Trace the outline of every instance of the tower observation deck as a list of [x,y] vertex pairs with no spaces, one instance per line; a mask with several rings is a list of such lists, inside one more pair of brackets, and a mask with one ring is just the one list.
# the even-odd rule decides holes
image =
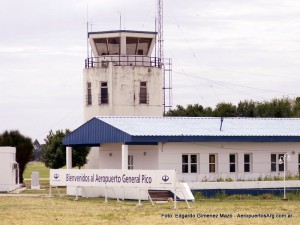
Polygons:
[[[170,90],[170,82],[171,60],[161,59],[153,56],[156,43],[156,32],[124,30],[117,30],[113,31],[89,32],[88,36],[93,56],[86,59],[83,79],[84,81],[84,110],[85,120],[88,120],[95,116],[162,116],[165,110],[166,104],[166,90]],[[166,73],[168,74],[168,79],[164,78]]]

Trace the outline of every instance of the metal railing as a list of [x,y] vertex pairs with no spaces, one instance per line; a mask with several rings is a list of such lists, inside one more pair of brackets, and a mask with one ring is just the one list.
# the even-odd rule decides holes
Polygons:
[[137,66],[152,67],[156,67],[161,68],[162,64],[160,59],[156,57],[140,56],[131,55],[125,56],[117,55],[115,56],[111,56],[91,57],[86,59],[85,62],[85,68],[100,68],[98,67],[107,68],[109,65],[109,63],[113,63],[113,66]]

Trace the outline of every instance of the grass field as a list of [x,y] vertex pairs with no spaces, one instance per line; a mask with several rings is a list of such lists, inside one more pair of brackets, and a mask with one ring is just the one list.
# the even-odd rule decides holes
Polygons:
[[32,172],[39,172],[40,179],[41,178],[49,178],[50,171],[49,168],[45,167],[44,163],[38,162],[31,162],[29,163],[28,163],[25,170],[23,175],[24,179],[31,179],[31,176]]
[[[0,212],[1,224],[61,224],[65,225],[70,224],[141,224],[145,225],[150,224],[212,224],[216,225],[227,224],[234,224],[238,225],[245,224],[299,224],[300,218],[300,201],[290,201],[286,202],[280,201],[223,201],[211,200],[199,201],[191,204],[193,208],[187,209],[185,203],[178,203],[178,208],[173,210],[173,203],[157,204],[153,206],[148,202],[144,202],[143,206],[139,207],[136,206],[137,202],[132,201],[118,202],[112,200],[104,204],[104,199],[100,198],[88,199],[82,198],[77,201],[70,197],[56,198],[37,197],[39,198],[27,197],[0,197]],[[279,215],[292,218],[238,218],[239,215],[260,215],[265,216],[270,215],[275,217]],[[189,218],[177,218],[175,218],[181,216],[189,216]],[[205,216],[217,217],[219,218],[202,218]],[[220,218],[223,214],[225,216]]]
[[[144,225],[151,224],[215,224],[213,225],[230,224],[240,225],[247,224],[256,224],[260,225],[267,224],[300,224],[300,199],[299,194],[288,195],[290,201],[282,201],[280,196],[263,195],[258,197],[237,195],[235,196],[229,196],[221,195],[215,198],[206,199],[201,196],[197,196],[197,201],[190,204],[192,208],[188,209],[185,203],[181,202],[177,204],[177,209],[173,209],[173,203],[168,203],[152,205],[148,202],[143,202],[143,206],[137,207],[137,201],[126,201],[118,202],[114,200],[110,200],[105,204],[103,198],[81,198],[77,201],[74,201],[74,197],[58,197],[56,190],[54,188],[55,197],[45,197],[49,190],[49,180],[41,180],[40,184],[43,190],[26,190],[21,193],[29,196],[21,196],[13,195],[9,197],[0,194],[0,224],[61,224],[65,225],[72,224],[140,224]],[[43,164],[29,164],[25,173],[31,174],[31,171],[41,171],[42,177],[47,178],[48,171]],[[33,197],[31,194],[42,194],[44,197]],[[65,188],[60,188],[60,193],[65,194]],[[26,183],[27,187],[31,183]]]

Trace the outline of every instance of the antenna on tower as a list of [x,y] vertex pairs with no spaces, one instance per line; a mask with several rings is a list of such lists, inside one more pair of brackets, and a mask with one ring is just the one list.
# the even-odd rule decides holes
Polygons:
[[120,26],[120,30],[122,30],[122,12],[120,12],[120,16],[119,20]]
[[158,30],[158,59],[160,64],[163,64],[164,55],[163,44],[163,0],[157,0],[157,18],[156,22],[157,24],[156,26]]
[[89,38],[88,34],[89,30],[89,24],[88,19],[89,21],[88,14],[88,4],[87,7],[87,59],[89,59]]
[[172,106],[172,64],[171,59],[165,59],[164,56],[164,47],[163,22],[163,0],[157,0],[157,11],[155,29],[157,29],[158,35],[158,39],[157,43],[158,47],[157,51],[158,55],[158,66],[162,69],[163,75],[163,109],[164,115],[166,114],[167,110],[171,108]]

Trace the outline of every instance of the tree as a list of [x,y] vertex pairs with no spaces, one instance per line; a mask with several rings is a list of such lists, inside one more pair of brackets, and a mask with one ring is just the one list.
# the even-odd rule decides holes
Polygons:
[[23,183],[23,173],[26,167],[27,163],[31,160],[33,151],[33,147],[32,140],[28,137],[23,136],[18,130],[14,130],[12,131],[6,131],[0,135],[0,146],[7,146],[16,147],[16,160],[19,165],[19,173],[20,183]]
[[204,117],[213,116],[213,113],[211,108],[210,107],[206,108],[199,104],[195,104],[193,105],[189,104],[185,109],[183,106],[177,105],[177,108],[173,110],[168,111],[166,114],[166,116],[179,116],[194,117],[198,117],[202,116]]
[[36,140],[33,142],[34,149],[33,154],[33,160],[36,161],[41,161],[42,151],[42,147],[39,142],[40,141]]
[[[52,130],[51,130],[47,136],[45,140],[45,145],[43,149],[43,152],[42,159],[46,166],[53,169],[57,169],[62,167],[66,165],[66,151],[64,145],[63,147],[62,139],[71,132],[67,128],[65,131],[61,130],[57,130],[54,134]],[[86,158],[89,152],[89,148],[85,147],[74,147],[72,151],[72,166],[78,166],[80,169],[87,162]]]
[[223,102],[216,105],[215,110],[209,107],[205,108],[201,105],[197,104],[189,105],[185,108],[181,105],[177,105],[176,109],[168,111],[165,116],[177,116],[212,117],[272,117],[279,118],[300,117],[300,96],[294,99],[286,98],[278,99],[276,98],[269,101],[265,101],[261,102],[249,100],[240,101],[237,107],[231,103],[227,103]]
[[256,108],[256,113],[258,117],[267,117],[284,118],[293,117],[293,113],[291,100],[287,98],[282,98],[284,99],[274,99],[270,101],[258,102]]
[[219,117],[236,117],[237,115],[236,108],[237,107],[230,103],[218,103],[214,111],[214,116]]
[[246,101],[241,101],[238,103],[237,110],[237,116],[242,117],[256,117],[256,104],[255,102],[251,100],[250,101],[244,100]]
[[293,113],[294,117],[298,117],[299,119],[300,115],[300,97],[297,97],[294,102],[293,107]]

